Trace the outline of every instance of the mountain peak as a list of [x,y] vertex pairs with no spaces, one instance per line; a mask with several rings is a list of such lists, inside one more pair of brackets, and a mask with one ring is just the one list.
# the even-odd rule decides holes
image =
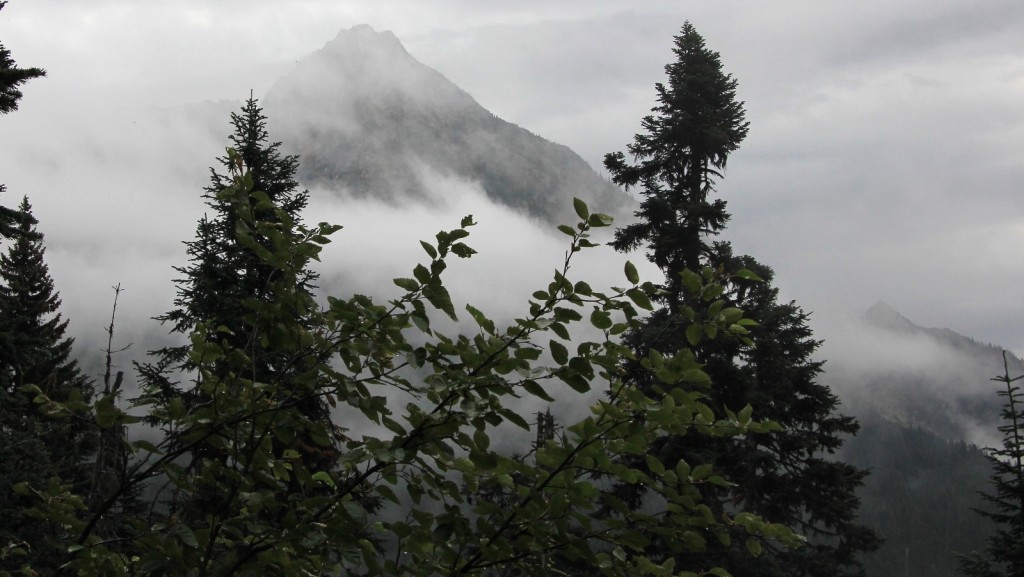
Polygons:
[[867,310],[864,317],[871,323],[878,326],[890,329],[894,329],[904,331],[913,331],[921,329],[888,304],[882,301],[878,301]]
[[288,144],[288,152],[301,156],[299,176],[303,182],[346,195],[392,200],[429,197],[435,182],[424,178],[424,166],[437,174],[454,176],[480,187],[488,197],[511,208],[556,223],[575,217],[571,210],[573,196],[580,196],[604,212],[622,212],[631,200],[566,147],[548,141],[494,115],[439,72],[415,60],[391,31],[379,32],[367,24],[343,30],[320,50],[303,59],[270,89],[264,101],[276,135]]
[[399,52],[408,55],[398,38],[392,31],[387,30],[378,32],[369,24],[360,24],[348,29],[341,29],[334,39],[328,43],[325,47],[334,47],[338,50],[347,52],[360,49],[365,50],[373,48]]

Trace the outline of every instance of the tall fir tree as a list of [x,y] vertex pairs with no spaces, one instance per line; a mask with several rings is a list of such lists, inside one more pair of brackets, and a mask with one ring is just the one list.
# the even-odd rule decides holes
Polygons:
[[[45,76],[45,70],[38,68],[19,68],[13,59],[9,50],[0,41],[0,114],[5,114],[17,110],[22,94],[20,87],[29,80],[40,77]],[[0,1],[0,11],[7,5],[6,1]]]
[[[20,87],[29,80],[45,76],[45,70],[38,68],[19,68],[11,55],[10,51],[0,41],[0,115],[9,113],[17,110],[22,94]],[[18,226],[29,217],[15,210],[0,205],[0,240],[13,237],[16,233]],[[8,2],[0,0],[0,12]],[[0,196],[5,190],[4,185],[0,184]]]
[[[18,211],[31,217],[22,223],[17,239],[0,258],[0,319],[9,332],[11,340],[0,352],[0,379],[9,398],[19,399],[12,404],[31,403],[32,399],[22,398],[21,387],[35,384],[48,398],[64,404],[73,399],[88,402],[93,393],[91,381],[82,373],[72,355],[73,339],[66,336],[68,322],[60,313],[61,300],[46,265],[43,236],[37,231],[28,198],[23,198]],[[69,474],[89,453],[82,446],[90,443],[88,429],[83,423],[44,420],[25,406],[24,411],[6,415],[12,425],[26,430],[38,428],[41,438],[50,448],[51,457],[68,480],[79,476]]]
[[[174,303],[176,308],[158,319],[172,324],[172,332],[189,334],[200,320],[227,329],[225,333],[232,345],[240,349],[254,351],[254,358],[268,367],[274,362],[267,349],[251,339],[246,330],[245,315],[252,313],[249,299],[266,300],[269,278],[275,270],[258,259],[255,252],[239,244],[236,228],[240,223],[229,201],[218,194],[230,185],[232,171],[248,171],[251,176],[253,190],[265,193],[267,202],[252,201],[250,209],[261,222],[281,220],[274,212],[279,209],[295,224],[301,223],[301,213],[308,201],[308,191],[299,191],[294,176],[299,164],[296,156],[281,156],[278,143],[269,143],[265,117],[255,98],[250,98],[239,113],[232,113],[231,120],[234,131],[229,138],[238,155],[233,162],[227,156],[217,159],[226,172],[210,169],[211,183],[204,190],[204,197],[214,216],[204,215],[197,225],[196,240],[185,243],[190,264],[176,269],[183,277],[178,280],[178,295]],[[299,289],[308,293],[316,279],[315,273],[306,269],[299,275]],[[182,348],[169,349],[173,361],[188,364]],[[269,238],[258,238],[257,242],[269,246]]]
[[683,293],[679,272],[686,268],[698,272],[709,256],[707,237],[722,231],[729,218],[724,200],[708,198],[730,155],[746,137],[749,126],[742,103],[735,100],[736,80],[722,72],[719,55],[707,49],[702,38],[688,21],[672,48],[678,60],[667,65],[668,86],[657,82],[658,105],[642,121],[643,133],[637,134],[627,149],[637,164],[630,164],[622,152],[606,154],[605,163],[615,183],[628,189],[639,185],[644,198],[637,214],[639,221],[617,230],[613,246],[622,252],[647,245],[649,259],[666,273],[666,287],[674,298],[667,299],[668,308],[675,310],[675,298]]
[[991,493],[982,493],[982,498],[992,509],[977,512],[993,521],[997,527],[995,534],[988,539],[988,545],[984,552],[976,551],[962,557],[959,570],[969,577],[1024,577],[1024,394],[1016,383],[1024,376],[1011,377],[1006,352],[1003,351],[1004,375],[991,379],[1003,384],[1005,388],[997,393],[1005,399],[1001,413],[1002,423],[998,429],[1003,435],[1003,448],[990,450],[987,456],[992,466]]
[[[4,438],[0,469],[5,472],[1,484],[10,486],[27,481],[37,485],[53,476],[71,484],[74,490],[84,490],[89,480],[88,461],[95,447],[96,436],[84,408],[65,414],[50,415],[39,409],[49,405],[35,402],[38,395],[68,406],[84,407],[90,402],[93,394],[91,382],[80,370],[72,355],[73,340],[65,335],[68,323],[59,312],[61,303],[46,264],[43,237],[36,228],[31,206],[25,197],[17,210],[28,217],[22,220],[13,243],[0,258],[0,324],[4,327],[3,342],[0,346],[0,427]],[[9,543],[13,535],[30,543],[29,559],[44,568],[58,546],[59,529],[26,516],[24,505],[27,500],[9,491],[0,490],[4,495],[0,545]],[[37,387],[36,393],[26,390],[27,385]]]
[[[212,168],[210,183],[203,192],[212,213],[199,220],[194,241],[185,242],[190,264],[176,269],[181,275],[174,309],[157,319],[170,324],[172,333],[188,335],[202,325],[213,331],[222,343],[245,354],[249,362],[246,377],[254,382],[285,384],[305,368],[258,332],[261,309],[275,304],[274,283],[280,282],[280,267],[262,258],[273,245],[275,234],[293,234],[308,199],[308,191],[300,191],[294,177],[298,164],[296,156],[284,156],[278,151],[280,143],[270,143],[265,118],[256,100],[250,97],[239,113],[232,113],[231,153],[219,159],[222,172]],[[154,351],[152,362],[138,366],[141,377],[150,390],[161,391],[161,403],[177,396],[188,407],[195,407],[207,401],[201,386],[201,376],[191,375],[197,361],[189,356],[187,344]],[[309,423],[305,435],[296,440],[296,447],[311,470],[331,468],[341,430],[332,424],[329,408],[320,396],[303,397],[303,391],[292,391],[297,409]],[[237,200],[223,195],[243,173],[254,192],[243,209],[253,221],[276,224],[270,232],[251,231],[238,216]],[[310,300],[316,274],[307,268],[295,272],[295,294]],[[314,322],[310,309],[297,305],[293,320],[307,327]],[[236,359],[224,359],[219,365],[225,373],[238,370]],[[196,377],[194,383],[182,385],[176,379]]]
[[[613,246],[621,252],[646,247],[648,258],[662,270],[666,279],[658,298],[662,306],[624,340],[642,356],[650,349],[668,355],[696,343],[705,319],[692,317],[698,296],[686,287],[698,285],[701,272],[747,270],[754,274],[734,277],[722,297],[759,324],[750,330],[749,341],[714,339],[693,349],[714,384],[707,392],[709,404],[720,413],[756,406],[756,417],[780,423],[783,431],[737,439],[664,437],[653,451],[664,461],[710,462],[735,485],[727,488],[707,484],[704,495],[718,512],[741,509],[787,525],[808,537],[809,545],[794,551],[780,549],[765,541],[766,554],[755,561],[742,545],[742,537],[725,542],[710,538],[705,555],[708,565],[721,565],[738,577],[787,575],[831,577],[863,574],[856,555],[878,547],[878,536],[856,522],[856,490],[866,473],[828,456],[841,446],[843,436],[857,433],[856,420],[838,413],[838,401],[829,389],[815,381],[822,367],[812,356],[819,345],[807,324],[808,315],[793,303],[779,303],[771,269],[746,256],[736,257],[728,243],[712,241],[730,219],[724,200],[710,198],[732,152],[736,151],[748,132],[743,103],[736,100],[736,79],[722,71],[719,54],[706,48],[704,40],[688,21],[675,39],[675,61],[666,66],[668,84],[657,83],[658,104],[642,122],[643,130],[628,148],[632,162],[621,152],[606,155],[605,164],[616,183],[628,189],[637,187],[643,198],[636,223],[617,229]],[[638,507],[643,500],[642,487],[619,487],[619,493]],[[653,386],[648,374],[635,365],[629,369],[639,387]]]

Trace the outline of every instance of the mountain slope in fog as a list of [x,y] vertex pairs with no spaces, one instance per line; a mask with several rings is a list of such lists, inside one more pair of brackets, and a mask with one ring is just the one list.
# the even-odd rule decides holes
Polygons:
[[522,128],[498,118],[439,73],[412,58],[392,32],[378,32],[364,25],[340,32],[336,38],[305,59],[270,89],[264,101],[274,140],[281,140],[286,151],[300,155],[299,179],[304,185],[358,197],[374,197],[394,202],[410,198],[443,203],[444,191],[431,186],[433,176],[457,177],[478,183],[490,198],[540,220],[561,221],[571,214],[571,198],[576,195],[588,201],[596,212],[623,213],[633,202],[567,147],[546,140]]
[[[865,325],[859,338],[871,343],[851,354],[828,361],[826,380],[843,399],[845,410],[857,416],[862,426],[860,433],[846,442],[839,458],[872,472],[858,494],[862,502],[859,517],[887,539],[879,551],[864,558],[868,577],[942,577],[956,575],[957,554],[983,548],[985,540],[994,530],[992,522],[972,510],[985,507],[977,491],[988,491],[991,468],[979,446],[994,446],[1002,442],[997,430],[1002,400],[996,393],[1003,386],[989,379],[1003,373],[1002,349],[983,344],[948,329],[920,327],[884,303],[876,303],[864,316]],[[1011,376],[1024,373],[1024,366],[1018,358],[1008,355]]]
[[[929,431],[945,439],[966,441],[982,446],[997,444],[1000,439],[995,429],[998,423],[1001,400],[997,393],[1001,385],[990,379],[1003,374],[1002,347],[981,343],[948,329],[917,326],[884,303],[877,303],[867,311],[861,339],[871,341],[871,347],[858,351],[855,356],[841,353],[828,359],[826,380],[838,393],[850,413],[874,412],[890,420]],[[1009,367],[1012,375],[1024,373],[1024,362],[1008,354]]]

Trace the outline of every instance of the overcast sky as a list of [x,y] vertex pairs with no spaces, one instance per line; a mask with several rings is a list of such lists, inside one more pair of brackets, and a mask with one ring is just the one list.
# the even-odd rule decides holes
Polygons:
[[[497,115],[577,151],[597,169],[605,153],[624,149],[654,102],[654,83],[662,80],[674,36],[688,18],[738,81],[752,129],[718,188],[733,215],[726,239],[775,269],[783,293],[814,313],[816,332],[827,339],[844,325],[835,319],[859,314],[882,299],[919,325],[948,327],[977,339],[1024,350],[1024,3],[1008,1],[891,0],[886,2],[560,1],[479,2],[233,1],[138,2],[89,0],[12,0],[0,15],[0,38],[20,65],[45,67],[50,76],[27,85],[21,111],[0,118],[0,181],[8,184],[5,207],[29,194],[48,241],[51,266],[79,334],[95,333],[108,310],[111,284],[125,282],[124,306],[132,314],[156,314],[170,307],[172,266],[184,260],[180,240],[189,239],[203,207],[197,198],[213,156],[225,145],[209,135],[227,135],[226,123],[206,135],[141,120],[154,108],[264,94],[290,67],[346,29],[362,23],[394,32],[414,57],[439,71]],[[438,215],[430,230],[454,223]]]

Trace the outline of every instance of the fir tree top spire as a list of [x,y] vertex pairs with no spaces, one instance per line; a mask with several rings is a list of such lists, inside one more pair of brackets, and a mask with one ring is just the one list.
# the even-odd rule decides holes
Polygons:
[[[863,576],[857,554],[878,548],[878,536],[858,522],[856,490],[867,473],[826,455],[837,451],[845,435],[857,433],[857,421],[838,412],[838,400],[828,387],[816,382],[823,364],[813,357],[819,345],[807,323],[810,316],[793,302],[779,302],[771,269],[748,256],[735,256],[729,243],[710,239],[724,228],[729,217],[724,200],[708,198],[731,155],[749,132],[742,101],[736,101],[736,80],[723,72],[719,54],[710,50],[688,21],[674,40],[675,61],[666,66],[667,82],[656,84],[657,103],[628,148],[634,164],[621,151],[606,156],[605,164],[618,185],[639,187],[643,199],[636,223],[617,229],[613,246],[620,251],[646,246],[648,258],[665,273],[665,290],[657,295],[664,307],[653,312],[643,323],[624,334],[624,342],[642,359],[652,350],[667,356],[690,348],[714,386],[701,392],[717,415],[753,406],[755,418],[774,420],[783,430],[741,439],[667,435],[653,443],[650,452],[663,462],[710,462],[733,485],[729,487],[704,486],[701,490],[706,503],[718,513],[738,509],[754,512],[811,537],[808,546],[788,552],[766,542],[763,555],[756,561],[742,550],[743,535],[734,533],[732,542],[710,540],[700,557],[738,577],[797,575],[807,577]],[[754,322],[743,341],[728,338],[699,343],[705,320],[695,315],[705,298],[694,289],[706,268],[755,273],[731,278],[716,299],[718,311],[736,307]],[[644,391],[658,386],[638,363],[624,365],[632,384]],[[647,489],[622,484],[617,493],[633,506],[639,506]]]
[[[34,384],[44,386],[44,381],[55,377],[50,373],[63,364],[75,365],[69,358],[72,340],[63,338],[68,322],[62,319],[59,310],[61,303],[44,259],[45,253],[42,237],[36,229],[35,219],[31,217],[32,209],[27,197],[23,197],[17,211],[28,216],[19,223],[16,239],[7,252],[0,257],[0,312],[5,328],[13,340],[5,352],[6,369],[10,371],[3,379],[10,379],[10,385]],[[77,373],[76,367],[71,371]]]
[[[5,114],[17,110],[22,93],[18,88],[29,80],[47,75],[44,69],[36,68],[18,68],[8,49],[0,41],[0,114]],[[6,6],[7,1],[0,1],[0,11]]]
[[631,250],[647,244],[649,258],[668,276],[670,292],[678,293],[677,273],[683,269],[700,270],[705,263],[701,260],[711,249],[705,237],[722,231],[729,217],[723,200],[707,200],[716,179],[720,177],[728,159],[747,135],[749,124],[745,119],[743,103],[736,100],[736,79],[723,72],[719,54],[706,48],[703,37],[687,21],[674,41],[675,61],[665,66],[667,85],[659,82],[655,85],[658,103],[642,121],[642,131],[627,148],[635,163],[629,163],[622,152],[609,153],[605,158],[605,165],[616,183],[628,189],[638,185],[644,199],[638,212],[639,222],[617,230],[613,246],[619,250]]
[[[30,79],[45,76],[45,70],[38,68],[32,68],[24,69],[18,68],[8,49],[0,41],[0,114],[5,114],[17,110],[19,101],[22,96],[19,87]],[[0,206],[0,239],[16,237],[19,225],[36,223],[29,215]],[[0,195],[6,190],[4,185],[0,184]],[[7,2],[0,0],[0,11]]]

